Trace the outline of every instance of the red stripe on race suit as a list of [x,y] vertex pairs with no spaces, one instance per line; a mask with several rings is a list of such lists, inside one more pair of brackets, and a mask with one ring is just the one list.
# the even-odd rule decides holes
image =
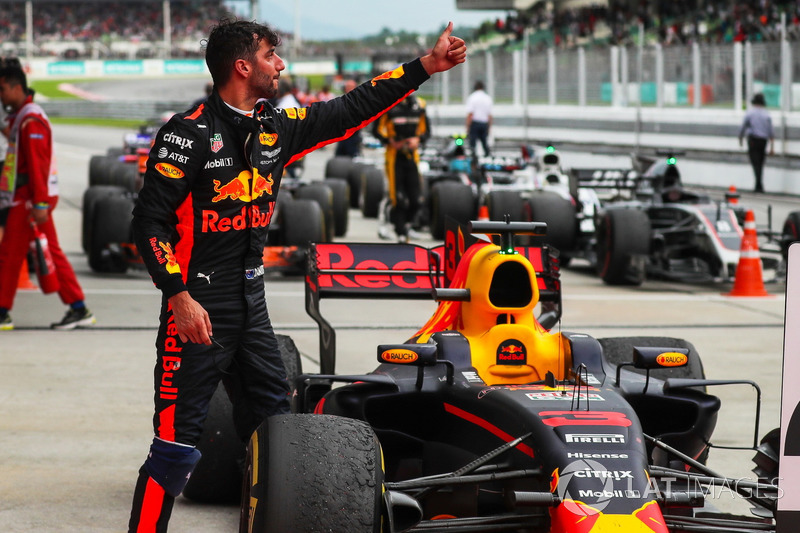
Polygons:
[[291,157],[285,166],[288,166],[300,159],[309,153],[317,149],[332,143],[338,142],[347,138],[354,134],[357,130],[361,129],[377,119],[398,104],[408,96],[414,92],[414,90],[410,90],[400,98],[393,104],[374,116],[362,122],[357,126],[346,130],[345,134],[339,137],[323,141]]
[[163,488],[151,478],[148,478],[143,498],[140,516],[137,528],[137,533],[151,533],[156,531],[156,526],[161,514],[165,492]]

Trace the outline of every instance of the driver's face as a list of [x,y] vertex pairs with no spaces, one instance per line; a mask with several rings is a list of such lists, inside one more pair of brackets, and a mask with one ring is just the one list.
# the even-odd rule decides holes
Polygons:
[[277,53],[275,46],[262,39],[259,44],[259,48],[255,56],[254,65],[254,73],[251,79],[251,86],[260,98],[272,98],[277,94],[278,82],[280,76],[280,72],[286,68],[286,65]]

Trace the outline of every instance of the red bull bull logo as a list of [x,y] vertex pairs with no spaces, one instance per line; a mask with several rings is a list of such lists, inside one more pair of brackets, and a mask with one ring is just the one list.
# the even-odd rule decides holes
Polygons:
[[497,364],[508,365],[524,365],[527,359],[525,345],[516,339],[507,339],[501,343],[498,347],[496,355],[496,360]]
[[172,274],[180,273],[180,267],[176,259],[171,247],[170,243],[159,242],[159,247],[163,250],[166,261],[166,271]]
[[251,196],[253,200],[265,193],[270,196],[273,194],[273,187],[274,181],[271,174],[265,178],[259,174],[258,170],[254,168],[254,176]]
[[251,202],[264,194],[272,195],[274,181],[271,174],[265,178],[259,174],[256,168],[254,178],[249,170],[242,171],[239,175],[230,181],[224,184],[219,180],[213,180],[214,190],[217,194],[210,200],[215,203],[227,199],[237,200],[245,202]]
[[383,80],[401,78],[404,74],[404,70],[402,66],[400,66],[395,69],[390,71],[385,72],[379,75],[372,78],[371,83],[372,87],[376,85],[378,81]]

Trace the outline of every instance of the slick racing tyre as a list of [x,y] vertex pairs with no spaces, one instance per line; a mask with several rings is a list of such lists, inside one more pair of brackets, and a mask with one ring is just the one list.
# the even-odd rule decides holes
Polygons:
[[381,201],[384,197],[386,189],[384,174],[382,170],[376,167],[367,167],[363,174],[361,187],[360,204],[363,216],[366,218],[377,218]]
[[308,199],[296,199],[287,203],[282,207],[281,224],[281,230],[283,234],[283,241],[286,246],[306,246],[311,242],[326,242],[325,217],[318,202]]
[[634,209],[609,209],[601,215],[596,231],[596,241],[597,271],[602,280],[609,285],[641,285],[645,278],[645,270],[646,256],[649,252],[650,230],[650,220],[644,212]]
[[511,221],[523,221],[524,201],[519,192],[513,191],[492,191],[487,196],[486,201],[489,213],[490,220],[503,222],[505,215],[509,215]]
[[[694,345],[684,339],[668,337],[647,336],[611,337],[597,339],[602,346],[605,360],[615,366],[632,361],[633,347],[666,347],[688,349],[689,364],[682,367],[655,369],[650,371],[651,377],[663,380],[670,378],[681,378],[704,379],[705,377],[702,361]],[[626,366],[625,369],[642,374],[646,374],[644,370]]]
[[82,235],[81,239],[83,252],[88,254],[91,240],[92,226],[94,218],[95,208],[98,203],[106,200],[107,198],[124,196],[125,191],[122,187],[107,185],[96,185],[88,188],[84,193],[82,203]]
[[345,178],[348,182],[350,186],[350,207],[357,209],[360,209],[361,194],[362,188],[365,178],[366,173],[369,169],[376,168],[372,165],[360,162],[352,162],[348,172]]
[[[238,503],[241,497],[244,461],[246,450],[246,446],[237,434],[233,421],[233,407],[221,382],[211,398],[209,410],[197,448],[203,456],[195,468],[183,492],[184,496],[192,500],[203,503],[225,504]],[[292,338],[285,335],[276,335],[289,382],[292,388],[296,377],[302,373],[300,355]]]
[[333,241],[334,235],[334,197],[331,189],[326,183],[318,182],[314,182],[300,187],[295,193],[295,199],[310,199],[316,201],[319,205],[323,213],[325,224],[325,233],[324,242],[329,242]]
[[475,217],[475,202],[472,190],[468,185],[453,181],[442,181],[433,185],[431,192],[431,202],[430,229],[432,237],[437,240],[444,239],[445,221],[449,217],[462,224],[467,223]]
[[330,415],[294,414],[271,417],[255,432],[248,446],[239,533],[308,533],[341,532],[378,533],[381,529],[381,508],[383,476],[380,445],[371,427],[363,421]]
[[333,204],[333,223],[335,236],[343,236],[347,234],[348,227],[350,192],[348,183],[345,179],[337,178],[325,178],[324,183],[331,189]]
[[110,184],[110,169],[112,165],[117,162],[118,159],[103,155],[95,155],[90,158],[88,174],[88,183],[90,187],[96,185],[106,185]]
[[342,156],[336,156],[326,161],[325,172],[325,178],[338,178],[347,179],[349,173],[353,165],[353,158]]
[[800,211],[793,211],[788,214],[783,226],[782,235],[781,248],[784,259],[788,257],[788,250],[790,245],[794,242],[800,241]]
[[119,186],[130,192],[138,192],[139,187],[138,172],[138,166],[134,163],[129,163],[117,162],[111,166],[110,173],[110,184]]
[[95,206],[91,224],[91,231],[88,246],[88,262],[94,272],[115,273],[124,273],[127,269],[127,263],[118,246],[111,246],[132,242],[131,230],[132,220],[133,200],[125,196],[110,196],[99,199]]
[[547,224],[546,236],[540,241],[550,245],[560,251],[562,255],[575,249],[577,233],[577,225],[576,208],[570,201],[553,192],[543,191],[537,191],[532,193],[527,202],[529,220],[535,222],[543,222]]

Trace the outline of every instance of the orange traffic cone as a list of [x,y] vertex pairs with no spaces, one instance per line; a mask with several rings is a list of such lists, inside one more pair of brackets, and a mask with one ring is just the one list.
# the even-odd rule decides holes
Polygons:
[[737,266],[733,288],[726,296],[745,297],[759,297],[770,296],[765,289],[764,284],[756,230],[755,218],[752,210],[748,210],[745,215],[744,234],[741,242],[740,257]]
[[738,200],[740,196],[735,186],[731,185],[728,190],[725,196],[726,200],[728,204],[738,204]]
[[20,270],[18,284],[18,290],[38,290],[38,286],[34,284],[30,278],[28,264],[27,259],[25,259]]
[[479,221],[486,221],[490,220],[488,207],[489,206],[483,205],[479,207],[478,218]]

